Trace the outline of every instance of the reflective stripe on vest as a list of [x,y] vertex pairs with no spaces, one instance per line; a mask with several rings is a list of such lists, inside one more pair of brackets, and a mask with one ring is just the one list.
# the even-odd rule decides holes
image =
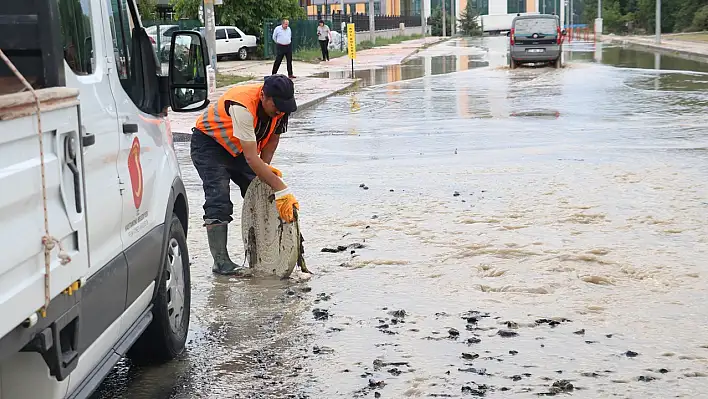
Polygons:
[[[233,136],[233,124],[232,119],[226,111],[225,106],[228,101],[237,103],[247,108],[253,117],[254,132],[258,123],[257,111],[260,100],[260,95],[263,85],[258,83],[257,85],[247,85],[237,86],[230,89],[219,98],[216,102],[209,106],[196,121],[196,128],[208,135],[212,137],[224,147],[231,155],[236,156],[242,152],[242,147],[240,141]],[[265,138],[258,143],[258,153],[266,145],[283,115],[281,114],[271,120],[270,128]]]

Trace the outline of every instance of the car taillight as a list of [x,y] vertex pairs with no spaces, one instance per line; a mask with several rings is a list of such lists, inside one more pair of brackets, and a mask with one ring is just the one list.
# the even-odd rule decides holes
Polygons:
[[510,32],[510,44],[513,45],[515,44],[515,40],[514,37],[515,33],[515,29],[512,28]]
[[150,36],[149,37],[150,41],[152,44],[156,44],[155,40]]
[[557,30],[557,44],[559,44],[559,46],[562,42],[562,35],[560,27],[558,27]]

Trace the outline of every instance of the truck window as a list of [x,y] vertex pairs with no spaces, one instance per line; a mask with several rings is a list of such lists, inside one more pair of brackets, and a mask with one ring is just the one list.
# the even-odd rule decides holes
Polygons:
[[61,32],[64,51],[64,58],[69,67],[78,75],[88,75],[92,73],[95,66],[94,49],[92,37],[91,9],[89,0],[59,0],[59,8]]
[[144,89],[137,84],[137,74],[141,73],[132,62],[133,54],[133,45],[132,34],[135,26],[134,19],[126,0],[106,0],[108,5],[110,25],[114,48],[115,61],[119,78],[122,86],[135,104],[139,106],[143,100],[144,93]]
[[523,19],[517,20],[514,26],[516,34],[532,34],[536,33],[541,34],[547,34],[556,35],[558,26],[555,19],[549,18],[534,18],[532,19]]

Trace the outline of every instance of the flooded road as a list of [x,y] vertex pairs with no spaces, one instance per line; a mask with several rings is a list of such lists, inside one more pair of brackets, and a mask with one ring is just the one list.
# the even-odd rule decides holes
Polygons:
[[[708,65],[610,46],[574,43],[565,55],[565,68],[506,68],[505,37],[480,40],[456,40],[423,51],[402,66],[357,72],[364,81],[360,90],[334,97],[296,116],[273,161],[299,198],[308,266],[316,275],[306,284],[213,277],[201,219],[202,185],[190,162],[187,143],[176,143],[190,202],[190,248],[193,288],[191,329],[186,356],[164,367],[138,367],[124,360],[93,398],[288,398],[529,397],[571,394],[575,397],[699,397],[708,387],[708,229],[705,225],[708,202]],[[243,252],[238,221],[229,230],[233,259]],[[364,244],[338,253],[320,252],[321,248]],[[238,190],[232,190],[236,209],[240,209]]]

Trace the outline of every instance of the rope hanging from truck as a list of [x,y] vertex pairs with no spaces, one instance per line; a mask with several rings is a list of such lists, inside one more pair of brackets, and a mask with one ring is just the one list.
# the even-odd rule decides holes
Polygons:
[[49,233],[47,194],[46,182],[43,133],[41,125],[41,103],[35,91],[29,83],[9,59],[1,49],[0,52],[0,57],[25,87],[25,88],[31,92],[35,100],[37,115],[37,130],[39,141],[41,180],[43,210],[44,224],[44,235],[42,238],[42,243],[44,250],[45,276],[44,277],[44,305],[41,311],[42,316],[46,318],[46,313],[51,299],[50,294],[51,252],[55,247],[59,248],[58,257],[62,266],[71,262],[71,258],[63,248],[61,242]]

